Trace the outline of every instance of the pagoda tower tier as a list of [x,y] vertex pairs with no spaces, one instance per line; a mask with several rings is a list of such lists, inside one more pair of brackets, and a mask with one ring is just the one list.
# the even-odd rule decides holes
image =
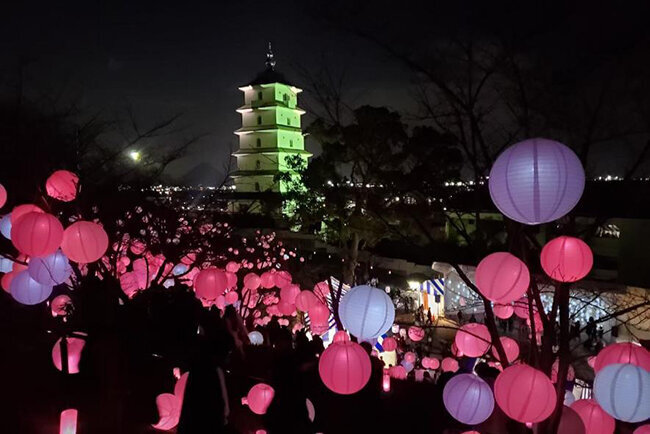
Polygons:
[[244,104],[236,110],[242,115],[242,127],[234,132],[239,138],[239,148],[233,154],[237,162],[237,171],[232,175],[236,191],[242,193],[271,192],[284,193],[287,189],[285,183],[274,179],[277,174],[293,172],[287,165],[286,158],[298,155],[306,161],[312,154],[305,150],[303,133],[301,127],[301,116],[306,112],[298,107],[298,95],[302,90],[290,84],[282,75],[275,71],[275,62],[270,47],[267,56],[266,69],[247,85],[239,88],[244,94]]

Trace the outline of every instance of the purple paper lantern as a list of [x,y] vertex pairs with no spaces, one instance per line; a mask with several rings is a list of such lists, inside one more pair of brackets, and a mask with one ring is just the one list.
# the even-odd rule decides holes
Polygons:
[[559,219],[572,210],[579,200],[583,192],[585,183],[584,171],[580,161],[573,151],[559,142],[541,138],[533,138],[518,143],[508,148],[497,158],[490,172],[489,185],[490,194],[493,202],[502,213],[513,220],[530,225],[545,223]]
[[12,228],[11,219],[11,214],[7,214],[0,219],[0,232],[6,239],[11,240],[11,226]]
[[19,302],[26,305],[34,305],[45,301],[50,295],[52,291],[52,286],[43,285],[32,279],[29,275],[28,271],[25,270],[18,273],[13,279],[10,284],[10,292],[14,299]]
[[452,378],[445,386],[443,393],[443,402],[448,412],[457,420],[468,425],[474,425],[482,423],[489,418],[493,411],[494,407],[494,399],[492,391],[489,385],[483,380],[477,376],[472,374],[461,374]]
[[32,258],[29,263],[28,270],[30,277],[42,285],[47,285],[52,286],[64,283],[71,276],[72,269],[66,256],[59,250],[47,256],[40,258]]

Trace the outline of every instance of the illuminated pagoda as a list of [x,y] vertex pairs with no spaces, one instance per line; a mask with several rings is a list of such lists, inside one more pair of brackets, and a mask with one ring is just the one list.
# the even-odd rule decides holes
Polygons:
[[270,42],[266,56],[266,69],[247,85],[239,88],[244,94],[244,105],[236,110],[242,115],[242,127],[234,132],[239,138],[239,148],[233,155],[237,160],[237,171],[232,175],[237,193],[260,193],[264,192],[283,193],[287,191],[286,182],[273,180],[277,174],[292,172],[287,166],[286,158],[298,155],[306,161],[312,154],[305,150],[303,134],[301,128],[301,116],[306,112],[297,106],[297,96],[302,90],[289,83],[284,76],[275,70],[275,60]]

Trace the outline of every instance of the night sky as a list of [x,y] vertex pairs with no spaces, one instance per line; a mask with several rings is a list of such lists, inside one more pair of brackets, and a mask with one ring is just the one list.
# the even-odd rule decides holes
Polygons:
[[[547,2],[522,2],[528,5],[493,6],[480,2],[338,2],[329,2],[319,10],[315,3],[291,1],[207,1],[100,1],[24,2],[11,6],[2,6],[0,26],[2,50],[0,76],[3,95],[12,90],[21,59],[27,60],[26,78],[31,87],[76,98],[89,113],[99,111],[107,117],[116,116],[120,109],[131,106],[141,122],[149,122],[179,113],[184,114],[180,123],[187,126],[186,134],[208,134],[171,168],[171,175],[179,176],[193,171],[192,181],[214,182],[236,138],[232,133],[239,125],[239,115],[234,111],[243,101],[237,87],[248,82],[263,69],[267,41],[273,41],[278,70],[300,85],[300,76],[294,67],[317,68],[326,58],[337,70],[345,72],[347,93],[350,103],[356,106],[363,104],[385,105],[404,112],[414,111],[412,76],[408,70],[370,42],[340,27],[357,27],[416,45],[429,38],[468,28],[479,33],[488,29],[537,29],[540,35],[532,49],[559,53],[551,61],[573,56],[572,46],[597,58],[647,39],[648,15],[644,5],[633,3],[620,11],[620,4],[597,8],[593,2],[554,7]],[[331,26],[333,15],[343,26]]]

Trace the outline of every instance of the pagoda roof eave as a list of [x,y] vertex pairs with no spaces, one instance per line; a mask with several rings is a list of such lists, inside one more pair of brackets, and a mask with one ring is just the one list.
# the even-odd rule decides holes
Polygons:
[[307,112],[301,108],[297,107],[293,108],[285,106],[280,104],[274,105],[263,105],[254,107],[248,104],[240,107],[236,109],[236,112],[241,113],[250,112],[256,109],[265,110],[281,108],[295,111],[302,115]]
[[263,88],[272,87],[279,84],[289,87],[293,92],[297,94],[302,92],[304,90],[302,89],[297,87],[286,83],[278,82],[270,82],[272,83],[256,84],[250,84],[242,86],[238,88],[241,91],[245,91],[251,89],[255,87],[261,87]]
[[249,127],[244,127],[234,131],[234,134],[239,135],[248,134],[256,132],[271,132],[279,130],[303,133],[302,132],[301,128],[281,125],[277,125],[273,126]]
[[273,154],[278,154],[282,153],[291,154],[298,154],[305,155],[311,157],[313,154],[306,150],[290,148],[257,148],[249,150],[239,150],[231,154],[233,156],[239,156],[261,154],[266,154],[264,155]]

